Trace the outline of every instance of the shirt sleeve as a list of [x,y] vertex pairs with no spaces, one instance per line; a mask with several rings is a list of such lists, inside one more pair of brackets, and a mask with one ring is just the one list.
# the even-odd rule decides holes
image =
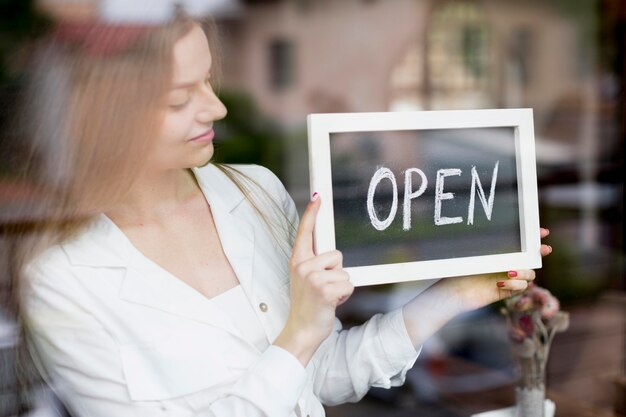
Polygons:
[[120,354],[120,346],[106,329],[88,310],[88,297],[81,295],[79,288],[71,278],[71,272],[63,273],[62,268],[48,268],[42,269],[29,269],[28,276],[30,284],[24,296],[24,308],[28,331],[33,347],[32,351],[40,361],[39,367],[48,382],[71,412],[79,416],[101,417],[160,416],[255,417],[270,416],[291,417],[307,381],[306,371],[292,354],[278,346],[270,346],[246,372],[233,384],[225,387],[223,392],[205,408],[200,411],[183,406],[184,402],[171,400],[147,401],[136,401],[131,398]]
[[371,387],[389,388],[402,385],[405,381],[407,371],[412,368],[421,350],[421,346],[416,350],[409,337],[404,324],[402,309],[398,308],[386,314],[376,314],[362,325],[343,330],[341,323],[337,318],[334,331],[322,344],[312,359],[315,364],[314,392],[323,404],[332,405],[359,401]]

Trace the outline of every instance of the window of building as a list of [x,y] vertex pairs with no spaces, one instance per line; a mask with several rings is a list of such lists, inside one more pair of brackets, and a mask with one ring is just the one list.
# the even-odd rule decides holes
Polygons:
[[293,86],[295,82],[295,48],[294,44],[291,40],[283,38],[271,40],[268,48],[269,56],[269,81],[271,89],[276,92],[281,92]]
[[531,64],[534,43],[532,30],[528,28],[518,28],[512,32],[510,47],[510,61],[515,70],[515,75],[519,83],[524,87],[528,86],[532,79]]
[[467,0],[450,0],[439,5],[433,11],[427,35],[426,66],[428,101],[431,108],[472,108],[489,106],[493,102],[490,92],[492,79],[492,60],[490,42],[490,32],[486,14],[478,2]]

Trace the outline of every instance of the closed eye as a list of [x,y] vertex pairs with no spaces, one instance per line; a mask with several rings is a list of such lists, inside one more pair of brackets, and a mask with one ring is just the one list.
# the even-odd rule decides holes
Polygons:
[[169,108],[173,110],[181,110],[183,109],[189,104],[190,100],[186,100],[186,101],[182,103],[172,104],[169,105]]
[[[169,104],[169,108],[175,111],[184,109],[192,100],[193,92],[191,89],[194,85],[190,84],[182,84],[174,88],[174,90],[180,90],[187,87],[186,95],[186,99],[183,101],[181,101],[182,97],[178,97],[178,100],[174,99],[175,102]],[[212,78],[211,73],[205,78],[204,83],[208,87],[212,90],[211,80]]]
[[186,105],[190,103],[192,96],[192,92],[189,90],[185,90],[179,89],[179,90],[172,92],[169,98],[169,108],[174,110],[178,110],[183,109]]

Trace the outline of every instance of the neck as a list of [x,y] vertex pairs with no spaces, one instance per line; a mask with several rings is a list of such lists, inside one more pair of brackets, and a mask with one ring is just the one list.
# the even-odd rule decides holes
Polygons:
[[180,169],[157,172],[144,172],[136,179],[128,193],[121,202],[106,212],[108,217],[118,220],[122,223],[133,223],[151,219],[156,220],[168,218],[178,209],[189,202],[201,192],[193,174],[190,169]]

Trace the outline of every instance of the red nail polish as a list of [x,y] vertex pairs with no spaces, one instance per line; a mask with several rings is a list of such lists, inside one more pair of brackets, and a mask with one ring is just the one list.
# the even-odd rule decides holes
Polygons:
[[317,200],[317,199],[319,196],[320,195],[316,192],[314,192],[312,196],[311,201],[313,201]]
[[518,273],[515,271],[508,271],[508,276],[509,278],[513,278],[517,277]]
[[497,282],[497,286],[500,287],[504,287],[505,283],[501,281],[499,282]]

